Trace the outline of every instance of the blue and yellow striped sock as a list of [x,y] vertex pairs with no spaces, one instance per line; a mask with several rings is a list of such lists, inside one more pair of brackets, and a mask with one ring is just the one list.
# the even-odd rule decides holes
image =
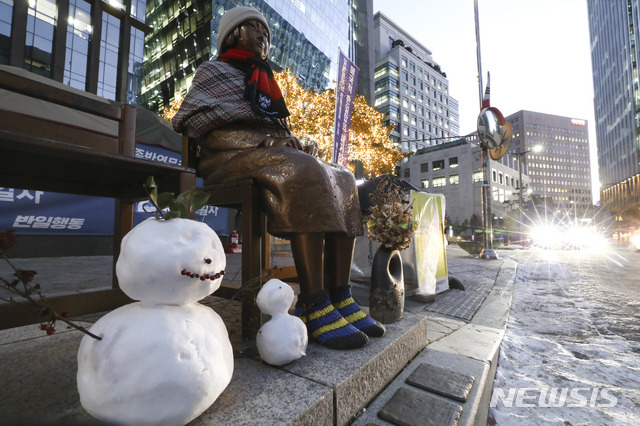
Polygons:
[[294,314],[299,317],[306,324],[309,336],[313,340],[331,349],[354,349],[362,347],[368,342],[368,336],[347,322],[333,306],[326,291],[323,291],[318,293],[310,295],[299,294]]
[[344,285],[336,288],[330,291],[330,299],[333,305],[340,313],[345,320],[370,337],[380,337],[385,334],[386,328],[380,323],[363,312],[357,302],[353,299],[350,285]]

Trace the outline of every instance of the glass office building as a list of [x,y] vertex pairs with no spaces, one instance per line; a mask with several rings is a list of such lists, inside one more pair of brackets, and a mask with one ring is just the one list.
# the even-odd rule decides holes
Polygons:
[[19,67],[80,89],[117,101],[138,104],[141,89],[144,34],[152,30],[145,24],[146,0],[91,0],[0,0],[0,63]]
[[275,70],[290,69],[306,89],[325,90],[336,76],[339,49],[349,54],[349,2],[342,0],[328,0],[324,2],[297,0],[260,0],[252,1],[230,0],[147,0],[147,22],[154,30],[147,35],[145,43],[142,97],[145,107],[158,112],[170,104],[177,94],[186,94],[198,66],[202,63],[216,57],[217,30],[221,16],[228,10],[239,5],[255,7],[264,14],[271,28],[271,48],[268,59]]
[[599,175],[601,187],[601,204],[616,212],[638,210],[628,208],[640,203],[640,100],[638,66],[640,47],[635,41],[635,30],[640,27],[640,2],[636,0],[617,1],[603,0],[587,0],[589,20],[594,91],[594,101],[598,154]]

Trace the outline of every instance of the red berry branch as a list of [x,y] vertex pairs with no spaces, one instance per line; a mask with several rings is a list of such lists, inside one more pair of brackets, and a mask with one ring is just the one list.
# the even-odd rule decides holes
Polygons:
[[[42,316],[48,316],[49,320],[40,322],[40,329],[51,335],[55,333],[55,324],[58,319],[72,327],[98,340],[102,338],[67,319],[68,313],[64,312],[60,313],[47,302],[44,296],[41,292],[41,287],[39,283],[33,283],[37,271],[17,269],[8,259],[5,254],[11,251],[17,244],[17,239],[13,230],[7,230],[0,233],[0,255],[14,271],[14,277],[11,281],[0,276],[0,287],[12,293],[25,299],[35,306],[41,309]],[[0,296],[0,299],[12,303],[17,303],[13,297],[9,298]]]

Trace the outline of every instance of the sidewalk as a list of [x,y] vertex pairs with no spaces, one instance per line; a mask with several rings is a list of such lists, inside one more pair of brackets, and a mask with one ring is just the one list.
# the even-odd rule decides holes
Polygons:
[[[278,369],[260,362],[251,343],[240,340],[236,302],[211,297],[203,301],[223,316],[231,337],[236,357],[234,376],[230,384],[217,401],[190,425],[272,425],[277,424],[308,425],[355,424],[459,425],[485,424],[499,351],[511,304],[516,263],[509,259],[483,260],[472,257],[454,244],[447,248],[449,275],[463,281],[465,291],[451,289],[437,296],[434,302],[427,304],[406,300],[403,320],[387,325],[387,334],[381,338],[372,338],[366,347],[352,351],[334,351],[310,342],[306,357]],[[59,330],[54,336],[45,336],[35,325],[0,331],[0,424],[100,424],[82,410],[75,382],[77,349],[83,334],[74,330]],[[73,270],[85,270],[82,262],[91,262],[97,277],[102,267],[95,264],[96,258],[65,258]],[[353,283],[354,297],[365,307],[368,303],[367,285]],[[84,325],[89,326],[101,315],[83,317]],[[47,277],[38,271],[41,282],[45,285]],[[230,259],[227,269],[231,270],[236,260]],[[111,268],[109,258],[104,267]]]

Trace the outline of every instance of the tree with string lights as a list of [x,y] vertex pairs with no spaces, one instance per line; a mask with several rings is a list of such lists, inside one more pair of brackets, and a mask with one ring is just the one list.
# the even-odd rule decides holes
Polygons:
[[[330,161],[333,153],[335,102],[335,90],[316,92],[304,90],[288,69],[274,74],[276,79],[286,100],[291,115],[289,121],[292,132],[304,143],[315,143],[321,158]],[[394,172],[396,164],[406,157],[393,144],[389,136],[392,126],[383,126],[384,114],[367,104],[365,97],[356,94],[349,133],[349,152],[348,157],[350,171],[355,172],[355,162],[360,161],[368,178]],[[161,112],[163,117],[170,120],[179,108],[184,97],[178,94],[170,106]]]

